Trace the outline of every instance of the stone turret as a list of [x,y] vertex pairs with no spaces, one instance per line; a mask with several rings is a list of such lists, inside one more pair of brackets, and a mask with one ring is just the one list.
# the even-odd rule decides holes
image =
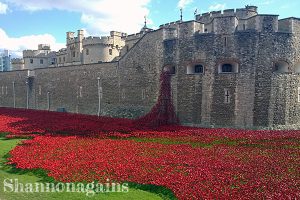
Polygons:
[[82,62],[82,48],[83,50],[82,42],[84,38],[84,31],[82,30],[78,30],[77,33],[77,37],[75,37],[75,32],[68,32],[66,33],[67,49],[67,53],[65,63],[81,64]]
[[94,63],[105,62],[109,62],[113,60],[120,55],[121,48],[122,49],[125,45],[125,40],[122,38],[126,35],[123,33],[114,31],[110,31],[110,36],[98,37],[90,37],[84,38],[83,43],[83,63],[85,64]]

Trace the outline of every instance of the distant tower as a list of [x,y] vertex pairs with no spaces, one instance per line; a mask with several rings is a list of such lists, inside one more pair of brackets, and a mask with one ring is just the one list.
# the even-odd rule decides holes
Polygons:
[[148,17],[144,16],[144,25],[140,32],[143,33],[148,32],[154,30],[149,28],[147,26],[147,18]]
[[147,28],[147,18],[148,17],[144,16],[145,21],[144,22],[144,28]]
[[183,18],[182,11],[183,13],[183,9],[181,8],[180,8],[180,21],[182,22]]
[[194,12],[194,17],[196,20],[196,17],[198,13],[198,9],[196,8]]

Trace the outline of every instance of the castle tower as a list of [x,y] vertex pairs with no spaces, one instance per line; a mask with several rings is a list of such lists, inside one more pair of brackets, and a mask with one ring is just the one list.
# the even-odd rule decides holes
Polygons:
[[66,32],[66,44],[68,45],[70,40],[74,39],[74,34],[76,33],[72,32]]
[[121,55],[120,54],[121,49],[125,46],[125,41],[123,38],[124,33],[114,31],[110,31],[110,36],[98,37],[90,37],[84,38],[83,43],[83,63],[85,64],[94,63],[107,62],[111,62],[116,58]]
[[75,37],[75,32],[68,32],[66,33],[67,47],[67,53],[65,63],[80,64],[82,63],[82,48],[83,50],[82,42],[84,38],[84,31],[82,30],[78,30],[77,35],[77,37]]

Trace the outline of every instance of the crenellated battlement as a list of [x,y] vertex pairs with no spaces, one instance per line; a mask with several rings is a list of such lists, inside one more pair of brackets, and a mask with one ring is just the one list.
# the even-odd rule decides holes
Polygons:
[[114,43],[114,38],[110,36],[107,36],[97,37],[90,36],[83,39],[83,46],[92,45],[113,45]]
[[136,34],[132,34],[124,36],[121,38],[124,39],[126,41],[139,39],[140,38],[145,34],[143,33],[134,33]]
[[103,36],[97,37],[93,36],[85,37],[82,42],[83,46],[84,47],[90,45],[101,45],[108,46],[113,45],[118,41],[122,40],[125,37],[127,37],[127,34],[120,32],[115,31],[111,31],[110,34],[110,36]]
[[47,57],[48,53],[46,52],[42,52],[38,50],[24,50],[23,53],[23,58],[38,57],[36,56],[41,57]]
[[75,37],[73,38],[67,38],[67,44],[72,44],[80,42],[78,38],[79,37]]
[[232,9],[228,9],[221,11],[216,11],[208,12],[196,15],[196,20],[201,22],[204,23],[209,23],[215,18],[220,17],[235,16],[239,19],[245,19],[258,15],[257,8],[256,6],[245,6],[245,8]]
[[174,21],[176,22],[171,22],[164,24],[160,25],[159,28],[173,28],[177,27],[181,22],[182,24],[182,21]]
[[126,33],[115,31],[111,31],[110,34],[111,37],[125,37],[128,35]]
[[[180,21],[172,22],[160,25],[159,29],[164,29],[164,39],[178,38],[182,38],[190,36],[195,33],[203,33],[226,34],[232,34],[237,31],[254,31],[261,32],[265,31],[270,32],[277,32],[282,29],[286,30],[287,32],[291,32],[293,24],[297,20],[288,20],[280,22],[279,24],[278,15],[266,14],[258,14],[256,6],[246,6],[245,8],[233,9],[229,9],[222,11],[214,11],[201,14],[197,15],[195,21],[190,21],[184,22]],[[281,28],[281,26],[286,26],[285,28]]]

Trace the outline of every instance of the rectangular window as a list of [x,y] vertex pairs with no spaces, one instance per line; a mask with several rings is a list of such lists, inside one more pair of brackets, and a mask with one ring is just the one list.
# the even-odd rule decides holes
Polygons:
[[195,65],[194,68],[194,73],[203,73],[203,66],[201,65]]
[[298,101],[300,104],[300,87],[298,87]]
[[33,59],[30,59],[30,63],[33,64]]
[[89,55],[89,49],[86,49],[86,55]]
[[40,64],[43,64],[43,59],[40,59]]
[[226,36],[224,39],[224,45],[226,48],[228,44],[228,40]]
[[142,89],[142,99],[144,100],[146,97],[146,93],[145,89]]
[[73,51],[73,57],[77,56],[76,55],[75,51]]
[[230,96],[231,98],[229,89],[225,88],[224,90],[224,94],[225,100],[224,98],[224,103],[228,103],[226,104],[230,103]]
[[225,73],[229,73],[233,72],[233,68],[232,64],[223,64],[222,67],[222,72]]
[[61,63],[61,57],[59,57],[59,63]]
[[63,61],[64,63],[66,59],[64,58],[66,57],[63,57]]
[[42,88],[40,84],[39,87],[39,95],[42,95]]
[[109,49],[109,55],[112,55],[112,49]]

